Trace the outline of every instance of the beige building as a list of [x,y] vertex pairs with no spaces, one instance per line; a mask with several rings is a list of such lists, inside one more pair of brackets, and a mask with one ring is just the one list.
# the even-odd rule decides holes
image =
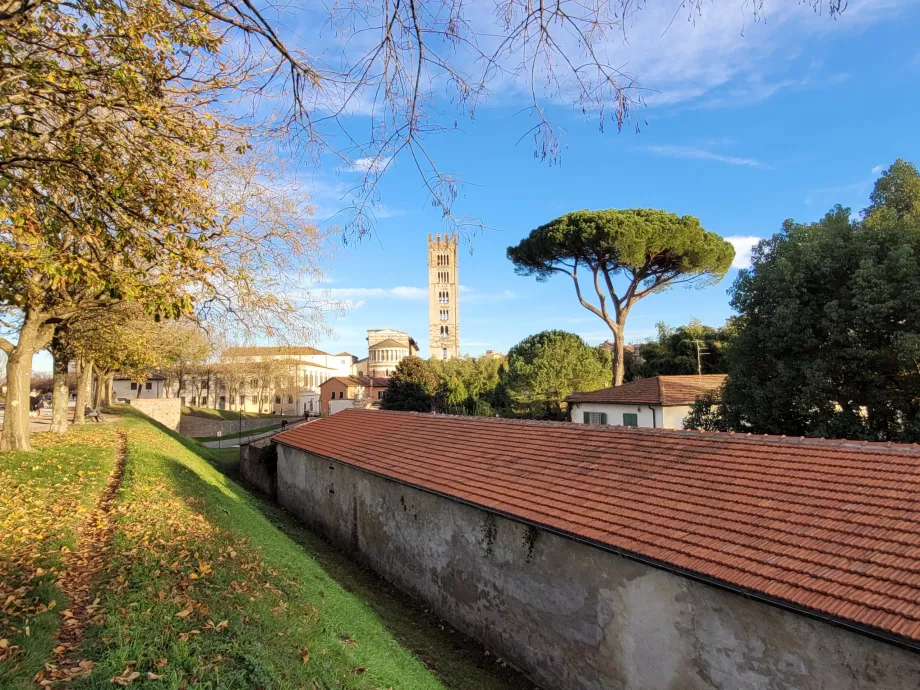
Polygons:
[[434,236],[429,234],[428,242],[429,294],[429,331],[430,357],[440,359],[460,358],[459,321],[459,293],[457,236],[448,234]]
[[406,357],[418,355],[419,349],[415,340],[405,332],[387,328],[381,329],[368,330],[368,356],[366,360],[359,360],[356,366],[357,374],[373,377],[388,377],[394,372],[400,361]]
[[134,381],[127,377],[116,375],[113,381],[112,394],[114,399],[120,402],[127,402],[128,400],[139,399],[162,398],[167,397],[166,377],[155,375],[142,382]]
[[652,377],[638,380],[618,386],[582,393],[574,393],[566,398],[570,411],[570,417],[573,422],[594,424],[679,429],[684,429],[683,422],[697,398],[707,392],[719,390],[725,381],[726,375],[675,375]]
[[355,374],[357,358],[345,351],[334,355],[312,347],[270,346],[266,347],[235,347],[227,349],[218,363],[190,379],[180,394],[184,404],[250,412],[270,412],[289,415],[320,414],[320,386],[334,376],[350,376]]

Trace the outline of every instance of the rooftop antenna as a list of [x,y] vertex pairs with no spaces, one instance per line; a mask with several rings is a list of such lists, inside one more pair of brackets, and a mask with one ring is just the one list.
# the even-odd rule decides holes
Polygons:
[[696,348],[697,354],[698,376],[702,376],[702,362],[701,357],[709,354],[707,350],[700,348],[704,343],[700,339],[695,339],[691,342],[693,342]]

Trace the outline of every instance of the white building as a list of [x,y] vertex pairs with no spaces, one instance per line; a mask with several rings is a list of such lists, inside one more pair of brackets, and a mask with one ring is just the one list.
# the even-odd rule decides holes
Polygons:
[[228,348],[211,372],[191,378],[180,393],[183,403],[192,406],[214,406],[221,409],[294,415],[319,413],[319,392],[321,384],[335,376],[349,376],[356,373],[356,357],[346,352],[332,354],[308,346],[258,346]]
[[145,398],[162,398],[167,397],[166,382],[166,377],[155,375],[140,383],[123,376],[115,376],[113,383],[113,399],[120,402],[125,402],[132,399]]
[[567,397],[572,422],[584,423],[679,429],[684,429],[683,421],[697,398],[702,394],[720,389],[725,381],[726,375],[676,375],[646,378],[621,385],[589,392],[575,393]]

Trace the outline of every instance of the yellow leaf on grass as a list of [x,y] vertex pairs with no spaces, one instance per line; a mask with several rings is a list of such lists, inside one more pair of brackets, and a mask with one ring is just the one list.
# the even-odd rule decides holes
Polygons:
[[181,611],[179,611],[176,615],[175,613],[176,617],[179,617],[183,619],[187,618],[194,611],[190,608],[188,608]]

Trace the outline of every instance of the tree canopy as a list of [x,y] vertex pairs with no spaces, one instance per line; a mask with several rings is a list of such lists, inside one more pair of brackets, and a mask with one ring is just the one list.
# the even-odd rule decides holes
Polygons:
[[720,412],[730,428],[765,433],[885,440],[920,441],[920,204],[920,177],[912,164],[899,160],[880,176],[872,195],[872,203],[859,220],[852,220],[850,210],[836,206],[821,220],[806,225],[787,220],[781,232],[761,242],[752,253],[752,268],[741,271],[731,291],[733,307],[738,311],[738,335],[729,352],[729,375]]
[[388,388],[381,402],[381,409],[422,412],[434,412],[434,399],[438,386],[437,376],[427,361],[415,356],[409,356],[401,360],[389,380]]
[[657,324],[658,332],[658,339],[639,345],[631,363],[627,368],[627,378],[636,379],[662,375],[703,374],[713,374],[726,373],[727,367],[726,358],[728,348],[735,332],[735,326],[730,322],[719,329],[703,324],[698,319],[692,319],[688,324],[673,328],[662,322]]
[[610,354],[605,350],[589,346],[579,335],[559,330],[549,330],[527,337],[510,349],[507,358],[505,383],[512,402],[519,411],[538,416],[549,416],[560,419],[564,417],[562,406],[565,398],[574,392],[595,390],[609,385]]
[[[573,281],[577,298],[582,306],[603,320],[614,336],[613,369],[613,385],[621,385],[624,378],[624,332],[628,314],[636,302],[653,293],[677,284],[715,282],[723,278],[734,257],[734,247],[718,235],[702,228],[698,219],[652,209],[608,210],[583,210],[566,214],[534,230],[516,246],[508,248],[507,255],[520,275],[535,276],[540,282],[557,273],[569,276]],[[584,278],[588,281],[587,287],[580,282]]]

